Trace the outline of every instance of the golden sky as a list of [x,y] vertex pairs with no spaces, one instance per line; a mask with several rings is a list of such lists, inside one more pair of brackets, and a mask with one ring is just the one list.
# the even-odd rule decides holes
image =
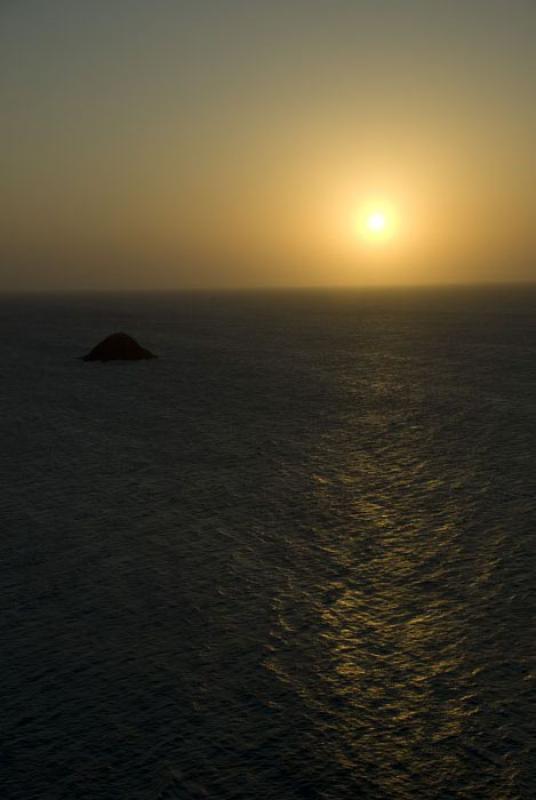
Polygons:
[[[183,287],[348,285],[536,279],[536,3],[528,0],[130,0],[28,0],[0,5],[0,90],[2,98],[1,153],[0,288],[178,288]],[[366,221],[376,214],[385,220],[377,232]]]

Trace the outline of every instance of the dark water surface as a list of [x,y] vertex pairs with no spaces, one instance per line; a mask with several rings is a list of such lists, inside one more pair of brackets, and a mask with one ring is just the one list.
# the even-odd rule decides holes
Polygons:
[[[241,800],[459,799],[528,800],[536,795],[535,701],[536,357],[536,290],[523,287],[478,290],[10,297],[0,299],[1,456],[0,534],[2,799],[25,800],[215,798]],[[124,329],[161,358],[143,363],[88,364],[74,359],[117,328]]]

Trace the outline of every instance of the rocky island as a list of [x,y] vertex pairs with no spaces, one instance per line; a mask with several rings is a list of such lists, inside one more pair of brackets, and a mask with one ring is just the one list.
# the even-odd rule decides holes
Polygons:
[[104,362],[112,360],[139,360],[157,358],[155,354],[144,348],[135,340],[127,334],[123,332],[118,332],[110,335],[99,343],[87,354],[80,358],[85,361],[99,361]]

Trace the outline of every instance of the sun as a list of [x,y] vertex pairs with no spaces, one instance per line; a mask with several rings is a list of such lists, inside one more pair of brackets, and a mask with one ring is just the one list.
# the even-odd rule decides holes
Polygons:
[[374,233],[379,233],[385,230],[386,226],[386,218],[384,214],[380,212],[374,212],[368,216],[367,221],[367,226],[370,231]]
[[375,204],[368,204],[362,207],[357,213],[355,219],[355,225],[354,229],[360,238],[366,243],[373,245],[377,245],[386,244],[391,241],[398,231],[398,217],[393,206],[386,202]]

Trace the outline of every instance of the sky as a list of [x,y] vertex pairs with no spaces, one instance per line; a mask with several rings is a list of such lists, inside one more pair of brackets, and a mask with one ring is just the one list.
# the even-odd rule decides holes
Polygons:
[[[159,289],[190,287],[340,286],[536,280],[536,1],[527,0],[90,0],[0,0],[0,290]],[[376,231],[370,219],[382,220]]]

